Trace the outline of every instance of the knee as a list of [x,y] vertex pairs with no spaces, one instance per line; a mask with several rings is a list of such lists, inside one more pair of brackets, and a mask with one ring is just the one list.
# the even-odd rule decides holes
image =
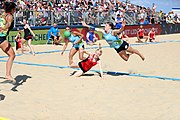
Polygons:
[[72,60],[73,58],[73,56],[71,55],[69,55],[69,59]]
[[9,59],[10,58],[14,60],[16,56],[15,54],[11,54],[13,55],[9,55]]

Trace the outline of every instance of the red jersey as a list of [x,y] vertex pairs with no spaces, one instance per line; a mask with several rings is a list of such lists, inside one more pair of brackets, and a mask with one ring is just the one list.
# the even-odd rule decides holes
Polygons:
[[21,41],[21,37],[17,37],[16,44],[16,49],[18,49],[22,47]]
[[150,34],[150,38],[153,39],[155,38],[155,31],[151,31]]
[[144,29],[139,29],[139,36],[143,36],[144,32]]
[[79,67],[81,68],[83,72],[87,72],[89,70],[94,66],[98,63],[97,62],[99,59],[97,61],[93,61],[93,58],[95,54],[94,53],[92,58],[89,57],[91,56],[89,56],[84,60],[79,63]]

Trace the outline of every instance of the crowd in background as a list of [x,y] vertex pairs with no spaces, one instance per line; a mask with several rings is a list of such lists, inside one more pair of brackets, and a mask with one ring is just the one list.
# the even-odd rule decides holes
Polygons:
[[67,24],[68,20],[70,23],[70,25],[75,25],[80,23],[79,18],[80,17],[81,17],[89,24],[93,24],[100,25],[106,22],[107,21],[114,20],[114,22],[118,23],[117,17],[118,19],[122,17],[121,21],[124,19],[131,19],[134,23],[132,24],[149,24],[170,23],[174,24],[176,23],[180,23],[180,17],[177,16],[179,15],[172,13],[174,12],[164,13],[162,10],[158,11],[156,9],[156,5],[153,3],[151,7],[152,8],[148,7],[147,8],[140,5],[136,5],[131,3],[130,0],[122,1],[116,0],[110,0],[107,2],[102,1],[104,0],[97,0],[100,2],[95,2],[95,0],[10,0],[16,2],[17,6],[16,17],[16,25],[20,25],[24,17],[28,19],[28,21],[31,26],[46,25],[51,25],[55,22],[61,25]]

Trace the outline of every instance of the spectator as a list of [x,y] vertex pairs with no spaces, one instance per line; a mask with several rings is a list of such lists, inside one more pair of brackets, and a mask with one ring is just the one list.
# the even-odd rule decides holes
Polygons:
[[143,24],[149,24],[148,18],[145,19]]
[[[59,43],[62,39],[61,35],[60,37],[60,32],[57,26],[57,23],[54,23],[52,27],[51,27],[49,32],[50,32],[51,37],[50,38],[54,41],[52,42],[56,45],[60,44]],[[50,43],[49,39],[50,40],[49,38],[47,43],[49,44]]]
[[123,19],[121,15],[119,14],[118,14],[115,20],[116,24],[116,29],[120,29],[122,27],[122,23]]
[[156,7],[155,3],[153,3],[152,8],[152,14],[155,14],[156,12]]
[[95,35],[94,30],[90,29],[86,36],[87,40],[86,38],[86,43],[89,45],[94,45],[94,44],[98,39]]

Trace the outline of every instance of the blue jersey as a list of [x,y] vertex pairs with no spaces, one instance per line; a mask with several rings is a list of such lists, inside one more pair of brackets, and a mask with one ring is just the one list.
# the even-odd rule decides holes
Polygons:
[[68,40],[73,44],[73,47],[79,47],[83,45],[83,41],[81,40],[78,44],[74,44],[81,38],[78,36],[74,36],[72,33],[69,38],[68,36]]
[[[120,23],[116,23],[116,28],[120,29],[122,26],[122,22],[118,22]],[[120,21],[122,18],[117,17],[117,19],[116,17],[117,21]]]
[[[91,42],[94,42],[94,34],[95,36],[94,32],[89,32],[86,34],[89,34],[89,37],[88,37]],[[86,38],[86,42],[90,42],[87,40]]]
[[58,36],[59,31],[60,32],[58,28],[57,27],[55,28],[56,27],[51,27],[50,30],[51,31],[53,35]]
[[123,41],[123,40],[118,38],[118,36],[116,36],[112,35],[112,30],[108,33],[107,34],[104,30],[103,35],[108,44],[112,47],[117,49],[122,45]]

